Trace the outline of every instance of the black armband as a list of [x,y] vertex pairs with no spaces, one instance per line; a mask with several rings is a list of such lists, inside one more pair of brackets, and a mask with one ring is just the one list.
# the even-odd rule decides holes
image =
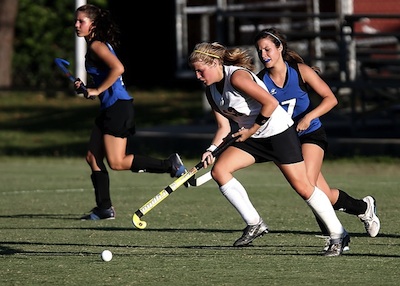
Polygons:
[[266,117],[264,116],[260,113],[259,115],[258,113],[257,119],[256,117],[255,123],[261,126],[265,124],[268,121],[270,117]]

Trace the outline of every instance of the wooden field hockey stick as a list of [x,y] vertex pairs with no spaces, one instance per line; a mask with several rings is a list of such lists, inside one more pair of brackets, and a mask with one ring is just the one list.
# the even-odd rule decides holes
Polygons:
[[[166,187],[160,192],[155,196],[147,202],[133,214],[132,218],[132,222],[135,227],[141,229],[146,228],[147,224],[145,221],[141,220],[142,217],[150,211],[162,201],[187,181],[193,176],[201,169],[203,168],[204,164],[201,160],[200,162],[187,172]],[[222,140],[224,141],[212,152],[213,157],[217,157],[238,138],[232,136],[234,135],[230,134]]]

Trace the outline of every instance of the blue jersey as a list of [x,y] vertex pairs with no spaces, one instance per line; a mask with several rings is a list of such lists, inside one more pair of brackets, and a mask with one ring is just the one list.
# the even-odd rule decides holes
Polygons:
[[[100,98],[101,104],[100,109],[104,109],[109,107],[113,105],[117,100],[131,100],[133,99],[129,94],[126,89],[121,75],[108,89],[99,95],[99,100]],[[110,70],[107,66],[94,62],[86,55],[85,67],[87,72],[91,77],[93,81],[95,86],[99,86],[105,79],[108,75]],[[115,52],[110,44],[106,43],[111,52],[115,55]]]
[[[258,73],[259,78],[261,78],[267,87],[269,91],[279,102],[282,107],[287,111],[294,121],[296,125],[302,117],[314,108],[313,107],[310,100],[308,91],[300,75],[297,64],[289,64],[285,61],[287,68],[287,76],[283,88],[277,86],[270,77],[266,69],[264,69]],[[316,130],[322,126],[321,122],[319,118],[315,118],[310,123],[309,128],[299,133],[299,135],[307,134]]]

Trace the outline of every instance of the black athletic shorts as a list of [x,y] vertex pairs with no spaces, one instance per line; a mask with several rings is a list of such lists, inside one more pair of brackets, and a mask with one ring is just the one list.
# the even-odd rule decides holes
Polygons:
[[299,136],[299,137],[301,144],[308,143],[317,145],[322,148],[325,152],[327,152],[328,146],[328,142],[326,133],[324,128],[321,126],[320,128],[310,133]]
[[135,133],[134,114],[133,100],[118,100],[111,106],[101,111],[100,115],[96,118],[95,123],[100,129],[103,134],[107,134],[122,138],[127,138]]
[[267,138],[248,138],[247,141],[234,143],[234,146],[252,155],[255,159],[256,163],[259,163],[272,161],[279,164],[288,164],[295,163],[303,161],[302,151],[298,135],[293,124],[293,126],[281,133]]

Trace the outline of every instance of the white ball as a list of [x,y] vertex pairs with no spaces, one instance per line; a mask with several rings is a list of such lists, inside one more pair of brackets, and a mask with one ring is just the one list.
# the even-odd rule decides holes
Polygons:
[[107,262],[111,260],[113,256],[112,252],[108,250],[104,250],[101,254],[101,256],[102,260]]

